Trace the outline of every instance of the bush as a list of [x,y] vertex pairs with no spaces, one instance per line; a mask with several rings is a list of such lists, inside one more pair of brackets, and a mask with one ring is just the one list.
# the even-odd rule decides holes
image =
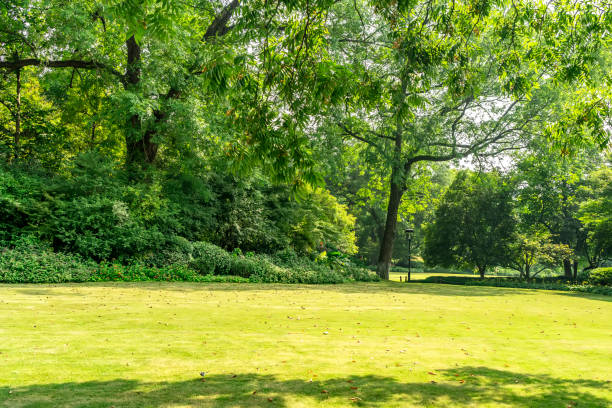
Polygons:
[[150,251],[134,258],[136,262],[155,267],[163,267],[173,265],[179,265],[187,267],[193,260],[194,244],[183,237],[177,236],[171,236],[167,239],[163,248],[157,251]]
[[603,267],[605,268],[600,268],[593,270],[589,273],[588,278],[587,277],[589,283],[595,285],[605,285],[612,286],[612,267]]
[[55,253],[50,250],[39,245],[30,245],[10,249],[6,248],[0,249],[0,282],[11,283],[49,283],[72,282],[83,282],[91,280],[96,267],[94,263],[85,261],[78,255]]
[[527,281],[514,278],[487,278],[483,279],[475,278],[451,276],[432,276],[417,282],[430,283],[437,283],[474,286],[484,286],[501,287],[534,289],[584,292],[612,296],[612,287],[603,286],[597,286],[586,282],[582,284],[578,284],[563,281],[558,278],[541,278],[537,280]]
[[126,265],[106,262],[97,263],[86,260],[77,255],[54,252],[35,238],[25,237],[15,242],[14,249],[5,248],[0,251],[0,282],[15,283],[46,283],[104,281],[180,281],[203,282],[245,282],[331,284],[353,281],[378,281],[378,276],[373,272],[355,265],[347,259],[336,257],[319,262],[295,256],[289,251],[285,251],[283,256],[288,266],[279,258],[263,255],[251,255],[243,256],[240,251],[230,254],[216,245],[205,242],[190,243],[185,240],[177,239],[174,244],[176,252],[170,255],[152,255],[148,260],[158,259],[159,264],[178,258],[178,263],[160,266],[137,262]]
[[192,253],[193,259],[189,264],[190,267],[194,269],[199,273],[203,275],[229,275],[232,262],[232,256],[223,249],[213,244],[206,242],[195,242],[193,245],[193,251]]

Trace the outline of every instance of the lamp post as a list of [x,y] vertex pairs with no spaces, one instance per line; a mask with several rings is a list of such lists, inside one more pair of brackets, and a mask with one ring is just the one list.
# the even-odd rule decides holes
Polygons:
[[415,229],[409,228],[408,227],[405,231],[407,235],[408,241],[409,256],[408,263],[408,281],[412,280],[411,279],[411,241],[414,230]]

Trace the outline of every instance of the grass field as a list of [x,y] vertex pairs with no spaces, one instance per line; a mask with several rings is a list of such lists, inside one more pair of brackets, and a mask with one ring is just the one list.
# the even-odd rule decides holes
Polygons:
[[0,285],[0,407],[253,407],[363,406],[374,407],[612,407],[612,298],[548,291],[427,284],[410,285],[390,282],[328,286],[159,283],[60,285]]
[[[451,276],[470,277],[479,278],[479,275],[475,274],[465,274],[442,272],[423,272],[419,271],[417,272],[413,271],[411,274],[411,280],[416,281],[425,279],[431,276]],[[392,281],[399,282],[400,276],[404,282],[408,274],[407,272],[395,272],[391,271],[389,274],[389,279]],[[487,277],[495,276],[491,275]]]

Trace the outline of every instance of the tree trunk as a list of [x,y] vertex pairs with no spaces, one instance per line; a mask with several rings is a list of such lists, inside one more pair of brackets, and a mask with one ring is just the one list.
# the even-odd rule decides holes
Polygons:
[[525,267],[525,278],[528,280],[530,277],[530,265],[527,264]]
[[572,278],[572,265],[570,260],[568,259],[563,259],[564,277],[569,280],[573,279]]
[[578,266],[578,262],[579,261],[575,260],[573,262],[573,278],[575,282],[577,279]]
[[15,161],[19,159],[20,155],[21,129],[21,69],[16,69],[16,98],[15,121],[14,146],[14,157]]
[[[152,163],[155,160],[158,148],[157,144],[153,142],[154,130],[142,131],[141,118],[136,114],[131,116],[128,122],[128,130],[126,136],[126,161],[127,165],[136,164]],[[141,60],[141,49],[135,40],[134,35],[126,40],[127,52],[127,63],[125,87],[129,90],[137,88],[141,78],[141,70],[140,66]]]
[[[392,257],[396,229],[398,212],[401,201],[403,190],[398,183],[392,181],[388,206],[385,227],[381,243],[377,268],[377,273],[380,278],[388,280]],[[392,180],[394,175],[395,171],[392,171]]]
[[483,279],[485,277],[486,267],[482,266],[478,266],[477,269],[481,279]]
[[[404,186],[409,167],[404,169],[401,162],[402,144],[402,132],[401,121],[398,116],[395,132],[394,148],[394,152],[390,184],[390,192],[384,231],[381,242],[377,267],[377,273],[380,278],[387,280],[389,279],[389,272],[391,264],[397,222],[398,212],[402,196],[405,190]],[[405,85],[403,84],[403,88],[405,91]]]

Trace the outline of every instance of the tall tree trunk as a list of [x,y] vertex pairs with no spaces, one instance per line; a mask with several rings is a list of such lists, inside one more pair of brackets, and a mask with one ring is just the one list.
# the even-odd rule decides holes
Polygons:
[[572,278],[572,264],[570,260],[571,259],[563,259],[564,277],[569,280],[573,279]]
[[15,121],[14,146],[14,157],[15,161],[19,159],[20,155],[21,129],[21,69],[16,69],[16,98]]
[[478,266],[477,268],[480,278],[484,278],[485,277],[486,267],[487,266]]
[[382,238],[379,255],[377,269],[377,273],[381,279],[389,280],[389,272],[391,264],[397,221],[398,212],[404,190],[399,183],[393,181],[396,171],[392,171],[392,179],[388,206],[387,211],[385,227]]
[[573,262],[573,280],[575,281],[577,280],[578,266],[578,262],[579,261],[575,260]]
[[[410,168],[410,163],[402,163],[403,122],[398,112],[395,119],[394,144],[392,170],[391,174],[389,199],[384,230],[381,242],[377,266],[377,273],[380,278],[387,280],[389,279],[389,272],[391,264],[397,223],[398,212],[402,197],[405,190],[406,176],[409,172]],[[397,100],[397,104],[396,108],[399,110],[405,101],[407,82],[403,77],[401,83],[401,91]]]
[[525,266],[525,278],[528,280],[530,277],[530,265],[528,264],[526,265]]
[[[143,132],[141,122],[141,117],[136,114],[131,116],[128,122],[129,129],[126,135],[126,162],[128,165],[133,164],[138,164],[151,163],[155,160],[158,148],[158,145],[153,141],[154,131],[150,130]],[[126,89],[131,90],[137,88],[141,78],[141,49],[133,35],[126,40],[127,52]]]

